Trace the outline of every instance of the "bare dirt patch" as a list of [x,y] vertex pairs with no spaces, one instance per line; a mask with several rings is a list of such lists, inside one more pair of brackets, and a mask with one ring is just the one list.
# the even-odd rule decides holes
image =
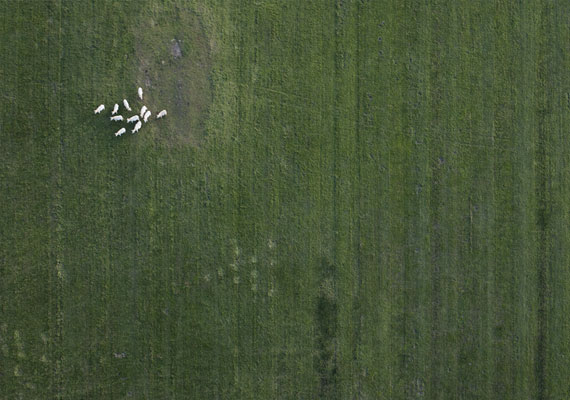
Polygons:
[[[204,124],[212,98],[212,90],[210,78],[211,64],[209,40],[206,35],[198,15],[189,7],[178,6],[171,10],[165,10],[141,15],[141,22],[134,32],[136,47],[136,57],[139,64],[138,84],[145,90],[144,101],[137,100],[137,106],[147,105],[153,114],[153,123],[146,126],[160,143],[169,146],[199,145],[205,134]],[[154,117],[161,109],[166,109],[169,115],[164,120],[154,121]]]

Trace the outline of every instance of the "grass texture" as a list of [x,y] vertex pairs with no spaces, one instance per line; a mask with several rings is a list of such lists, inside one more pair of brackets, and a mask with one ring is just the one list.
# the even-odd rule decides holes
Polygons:
[[[231,0],[0,0],[0,398],[8,399],[570,399],[570,168],[570,28],[570,2],[513,1]],[[113,104],[127,98],[137,110],[136,87],[141,86],[153,115],[165,107],[169,116],[116,139],[108,114]],[[100,102],[108,107],[102,116],[92,112]]]

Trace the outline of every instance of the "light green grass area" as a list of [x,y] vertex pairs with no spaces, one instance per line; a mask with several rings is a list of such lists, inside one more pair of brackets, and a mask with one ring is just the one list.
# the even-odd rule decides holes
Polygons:
[[[539,1],[473,1],[139,0],[0,0],[0,399],[570,399],[570,295],[570,3]],[[137,111],[143,104],[135,95],[140,84],[154,116],[165,107],[169,116],[144,125],[138,134],[112,135],[121,126],[108,120],[112,105],[126,97]],[[92,113],[101,102],[107,107],[101,116]]]

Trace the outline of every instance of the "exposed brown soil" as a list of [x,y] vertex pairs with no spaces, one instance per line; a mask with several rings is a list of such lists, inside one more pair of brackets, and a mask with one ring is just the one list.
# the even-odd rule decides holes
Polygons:
[[[152,123],[146,126],[158,142],[167,146],[184,146],[189,145],[198,146],[205,134],[204,124],[212,98],[212,90],[209,77],[211,69],[210,42],[199,19],[198,15],[189,8],[178,7],[174,12],[148,15],[143,14],[141,22],[135,32],[136,56],[139,63],[139,72],[138,83],[145,89],[144,101],[137,100],[134,105],[139,108],[144,104],[153,112]],[[167,109],[168,115],[162,120],[156,121],[154,118],[161,109]],[[147,129],[141,129],[141,134]]]

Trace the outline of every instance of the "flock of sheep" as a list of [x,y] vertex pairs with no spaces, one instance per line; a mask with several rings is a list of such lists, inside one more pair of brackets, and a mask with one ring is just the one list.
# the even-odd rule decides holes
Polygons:
[[[143,105],[140,111],[140,116],[136,114],[126,119],[127,123],[136,123],[132,132],[133,134],[139,131],[142,126],[142,120],[146,123],[151,115],[151,111],[144,105]],[[123,121],[124,119],[122,115],[116,115],[119,110],[119,104],[115,104],[110,118],[111,121]],[[105,105],[101,103],[94,111],[95,114],[99,114],[105,109]],[[122,103],[127,111],[132,111],[131,107],[125,98]],[[167,115],[167,110],[163,110],[158,113],[156,118],[159,119]],[[115,136],[120,136],[126,132],[126,128],[122,128],[115,132]],[[138,96],[142,101],[143,97],[143,91],[140,86],[138,89]]]

